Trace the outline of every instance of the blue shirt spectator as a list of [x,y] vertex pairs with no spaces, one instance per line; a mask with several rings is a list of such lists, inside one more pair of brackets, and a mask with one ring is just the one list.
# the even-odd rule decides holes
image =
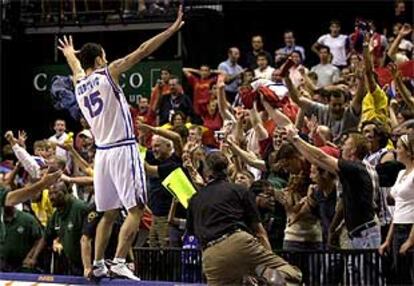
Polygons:
[[286,31],[284,34],[284,40],[285,46],[276,50],[275,53],[275,63],[278,64],[284,62],[293,51],[297,51],[301,54],[302,62],[306,61],[305,60],[305,49],[301,46],[295,44],[295,39],[294,35],[292,31]]
[[238,92],[238,88],[241,83],[241,75],[244,69],[238,64],[238,60],[240,57],[240,50],[236,47],[231,47],[228,51],[228,59],[220,63],[217,69],[226,73],[226,81],[225,92],[236,93]]

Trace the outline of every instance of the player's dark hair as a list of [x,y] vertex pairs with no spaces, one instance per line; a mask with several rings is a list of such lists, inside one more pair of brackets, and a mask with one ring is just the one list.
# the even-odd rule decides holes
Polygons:
[[82,46],[82,47],[78,56],[82,67],[85,70],[89,68],[94,68],[95,64],[95,61],[96,57],[102,57],[103,55],[103,49],[101,45],[94,43],[87,43]]

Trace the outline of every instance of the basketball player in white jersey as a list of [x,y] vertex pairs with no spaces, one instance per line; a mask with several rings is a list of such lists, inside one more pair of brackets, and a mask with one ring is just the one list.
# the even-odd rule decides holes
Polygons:
[[[77,101],[82,112],[91,127],[97,147],[94,169],[94,179],[95,199],[97,210],[105,213],[96,230],[95,247],[95,257],[92,270],[85,265],[85,276],[99,278],[107,276],[110,271],[112,275],[139,280],[126,265],[125,259],[138,230],[144,207],[147,199],[144,167],[139,157],[133,130],[133,124],[127,103],[118,82],[119,76],[153,52],[180,29],[184,23],[182,20],[183,14],[181,6],[176,20],[171,27],[140,45],[138,49],[126,56],[107,65],[105,52],[100,45],[93,43],[85,44],[80,51],[75,51],[71,37],[59,40],[59,48],[63,53],[72,71]],[[109,271],[104,262],[104,253],[111,235],[113,224],[121,207],[128,209],[128,215],[119,233],[118,244],[115,257]]]

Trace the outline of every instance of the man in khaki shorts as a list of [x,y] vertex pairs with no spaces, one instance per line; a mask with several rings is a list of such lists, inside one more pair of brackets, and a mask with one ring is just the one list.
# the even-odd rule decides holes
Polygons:
[[243,277],[251,275],[265,279],[269,285],[284,285],[288,283],[300,284],[302,277],[301,271],[273,253],[265,230],[260,222],[258,213],[253,196],[245,188],[228,182],[226,173],[228,162],[225,156],[220,152],[215,152],[207,155],[206,162],[207,167],[204,175],[209,183],[191,198],[188,211],[187,228],[188,233],[196,235],[203,247],[203,270],[207,278],[208,285],[242,285]]

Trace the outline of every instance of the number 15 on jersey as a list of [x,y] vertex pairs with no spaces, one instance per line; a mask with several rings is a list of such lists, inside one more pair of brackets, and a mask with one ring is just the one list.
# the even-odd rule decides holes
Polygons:
[[93,118],[97,116],[102,112],[103,108],[103,101],[100,95],[99,91],[97,91],[92,93],[88,96],[85,96],[84,99],[84,105],[88,110],[90,114],[90,117]]

